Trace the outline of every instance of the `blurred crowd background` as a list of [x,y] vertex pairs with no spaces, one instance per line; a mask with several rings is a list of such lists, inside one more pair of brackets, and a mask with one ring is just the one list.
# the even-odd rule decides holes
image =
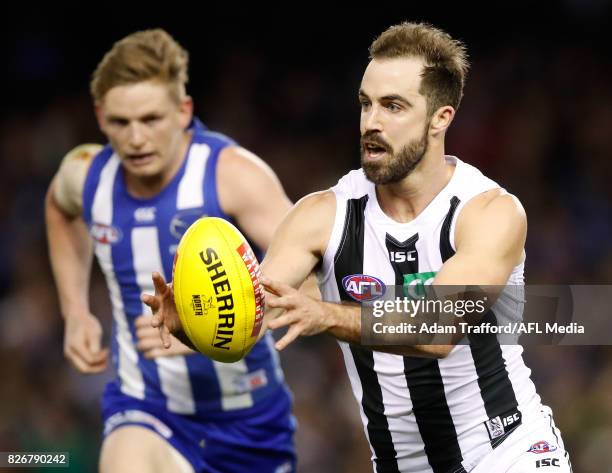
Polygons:
[[[50,180],[64,154],[79,142],[103,142],[94,119],[88,88],[90,73],[114,41],[136,30],[160,26],[166,28],[191,54],[190,94],[195,98],[197,115],[210,127],[228,134],[267,161],[278,174],[292,200],[330,186],[348,170],[359,166],[357,92],[371,40],[389,25],[406,19],[430,21],[468,44],[472,65],[463,102],[447,137],[447,152],[477,166],[521,199],[529,218],[526,277],[527,283],[612,283],[612,49],[609,44],[610,4],[604,0],[564,0],[537,14],[527,7],[508,10],[448,11],[440,6],[395,8],[381,13],[382,5],[357,7],[350,13],[334,15],[304,3],[282,12],[244,11],[230,5],[219,11],[185,12],[176,17],[121,17],[111,7],[99,8],[97,16],[57,23],[45,17],[4,18],[1,44],[4,80],[0,126],[0,451],[70,451],[73,471],[95,471],[100,439],[99,396],[109,374],[85,377],[71,369],[62,354],[63,325],[49,268],[44,232],[43,198]],[[368,449],[339,350],[332,338],[320,336],[301,340],[281,354],[288,381],[294,392],[300,471],[306,473],[358,473],[371,471]],[[612,473],[612,350],[608,347],[530,347],[525,355],[541,397],[553,409],[577,473]],[[108,330],[111,318],[105,285],[97,270],[92,281],[92,308]]]

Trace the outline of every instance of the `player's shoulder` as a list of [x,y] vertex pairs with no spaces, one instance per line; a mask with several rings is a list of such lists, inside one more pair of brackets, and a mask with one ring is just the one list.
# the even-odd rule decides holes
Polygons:
[[225,134],[206,128],[198,120],[198,125],[194,127],[193,141],[196,143],[203,143],[208,145],[212,148],[219,149],[237,144],[235,140]]
[[320,191],[309,194],[300,199],[294,206],[290,214],[290,219],[299,221],[301,227],[313,230],[317,233],[322,230],[333,225],[336,209],[336,195],[330,190]]
[[77,146],[70,150],[64,157],[63,161],[71,161],[83,163],[90,162],[103,148],[102,144],[89,143],[85,143]]
[[370,193],[374,185],[372,182],[368,181],[362,169],[358,169],[352,170],[339,179],[338,183],[330,189],[338,198],[349,199],[359,198],[366,194]]
[[96,155],[98,155],[103,148],[103,145],[88,143],[79,145],[72,149],[63,157],[58,174],[63,177],[70,179],[69,178],[82,175],[86,173],[94,159]]
[[493,231],[497,232],[501,231],[509,236],[514,234],[522,238],[527,228],[527,218],[526,213],[519,199],[502,188],[495,188],[479,194],[466,203],[457,220],[457,240],[461,240],[464,235],[475,233],[481,233],[485,234]]
[[482,192],[471,199],[466,204],[462,214],[476,218],[478,215],[497,214],[509,217],[526,217],[525,211],[519,199],[514,195],[501,188],[495,188]]
[[274,174],[270,167],[260,158],[252,152],[240,146],[232,144],[227,146],[220,152],[218,165],[218,172],[233,176],[237,174],[252,173],[265,173],[273,176]]
[[336,203],[336,199],[332,190],[325,190],[312,193],[305,196],[298,201],[295,206],[303,212],[310,213],[314,213],[315,215],[319,215],[327,213],[332,213],[335,211]]
[[336,207],[336,195],[330,190],[311,193],[305,196],[298,201],[287,215],[281,227],[288,229],[288,232],[283,236],[297,242],[301,242],[307,245],[314,250],[321,254],[324,252],[332,230],[335,217]]
[[[271,167],[254,153],[240,146],[231,145],[226,147],[221,151],[217,165],[217,187],[220,192],[225,192],[229,197],[241,195],[248,198],[260,193],[266,196],[269,192],[282,190],[279,179]],[[228,200],[227,196],[222,200]]]
[[88,170],[95,157],[103,149],[103,145],[87,143],[77,146],[69,151],[63,158],[61,162],[60,167],[53,181],[53,196],[58,206],[66,213],[72,215],[76,215],[80,213],[82,209],[82,194]]

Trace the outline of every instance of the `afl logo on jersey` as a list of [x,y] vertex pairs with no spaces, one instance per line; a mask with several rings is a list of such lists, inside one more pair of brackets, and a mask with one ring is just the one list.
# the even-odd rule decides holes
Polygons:
[[118,242],[122,239],[122,233],[120,229],[111,225],[100,224],[98,223],[93,223],[90,228],[90,232],[92,236],[98,243],[103,244],[114,244]]
[[381,280],[375,277],[363,274],[356,274],[352,275],[346,276],[342,279],[342,284],[347,294],[356,301],[361,302],[373,300],[383,296],[386,290],[386,286]]
[[169,228],[171,234],[178,240],[180,240],[182,236],[193,222],[195,222],[198,218],[206,216],[203,212],[203,208],[196,208],[194,209],[190,209],[179,212],[172,217]]

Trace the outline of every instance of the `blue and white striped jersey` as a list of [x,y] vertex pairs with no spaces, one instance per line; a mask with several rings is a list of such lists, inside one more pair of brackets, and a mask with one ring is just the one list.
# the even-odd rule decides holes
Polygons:
[[221,150],[235,142],[222,135],[208,130],[195,118],[192,124],[192,140],[186,158],[174,179],[157,195],[148,199],[138,199],[128,194],[119,158],[108,144],[94,159],[87,174],[83,195],[84,219],[95,242],[95,253],[109,288],[113,311],[112,358],[117,375],[114,382],[124,394],[165,407],[171,412],[198,416],[209,420],[255,416],[270,402],[289,397],[276,351],[268,333],[244,359],[232,364],[216,362],[201,355],[165,357],[147,361],[136,348],[134,320],[151,310],[139,300],[142,292],[154,293],[150,274],[157,270],[168,280],[171,276],[173,260],[180,237],[197,218],[207,215],[231,219],[220,209],[216,189],[216,167]]

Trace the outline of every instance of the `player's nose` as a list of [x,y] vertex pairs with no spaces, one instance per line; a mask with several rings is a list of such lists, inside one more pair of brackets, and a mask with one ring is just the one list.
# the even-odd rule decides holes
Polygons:
[[135,148],[139,148],[143,146],[146,141],[144,131],[141,125],[137,123],[131,123],[129,130],[129,145]]
[[362,113],[362,132],[364,133],[368,131],[382,131],[383,127],[381,119],[381,116],[377,107],[371,107],[368,111]]

